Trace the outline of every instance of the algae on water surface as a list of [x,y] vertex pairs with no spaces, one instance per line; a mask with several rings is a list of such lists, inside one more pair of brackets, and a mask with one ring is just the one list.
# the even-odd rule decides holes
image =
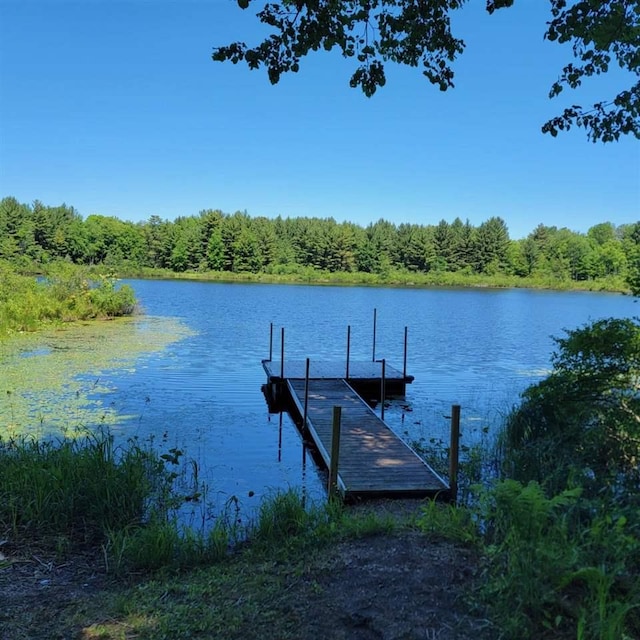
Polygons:
[[94,321],[72,324],[59,329],[16,335],[0,342],[0,437],[28,434],[43,436],[61,434],[70,435],[105,424],[114,425],[128,417],[119,414],[113,407],[105,406],[104,397],[111,390],[101,378],[105,372],[113,370],[135,372],[139,360],[149,354],[161,351],[171,344],[194,333],[178,319],[146,316],[103,321]]

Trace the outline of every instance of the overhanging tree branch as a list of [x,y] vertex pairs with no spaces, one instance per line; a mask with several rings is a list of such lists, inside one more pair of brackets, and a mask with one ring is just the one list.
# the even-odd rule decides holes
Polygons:
[[[464,41],[454,36],[451,30],[451,13],[463,6],[467,0],[283,0],[279,3],[267,2],[256,15],[260,22],[273,28],[274,33],[251,49],[243,41],[215,48],[212,57],[217,61],[245,62],[250,69],[266,68],[269,79],[275,85],[283,73],[299,71],[300,60],[313,51],[338,49],[345,58],[356,58],[358,64],[350,79],[350,87],[359,87],[369,98],[386,83],[385,64],[392,62],[422,69],[422,74],[443,92],[455,86],[452,62],[464,51]],[[636,77],[640,76],[640,0],[549,0],[551,16],[543,36],[548,40],[572,44],[574,61],[567,64],[548,94],[553,98],[561,94],[565,87],[576,89],[588,77],[608,72],[612,62]],[[615,96],[583,109],[580,105],[572,105],[542,126],[542,131],[553,136],[574,126],[584,128],[591,141],[609,142],[629,133],[640,139],[640,81]],[[488,13],[514,5],[515,0],[485,0]],[[245,9],[260,0],[237,0],[239,7]]]

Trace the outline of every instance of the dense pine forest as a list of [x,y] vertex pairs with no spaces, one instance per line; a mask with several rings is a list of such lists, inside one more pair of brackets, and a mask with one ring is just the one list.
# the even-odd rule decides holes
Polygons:
[[338,223],[332,218],[281,218],[251,217],[245,211],[229,214],[208,208],[193,216],[181,216],[170,222],[154,215],[144,222],[134,223],[103,215],[90,215],[84,219],[72,205],[48,206],[38,201],[23,205],[11,196],[0,200],[0,258],[19,264],[44,264],[61,259],[84,265],[104,265],[122,273],[139,273],[147,269],[163,269],[178,273],[193,272],[261,273],[284,276],[310,272],[369,274],[383,283],[394,273],[496,277],[505,276],[543,285],[600,282],[607,288],[623,288],[636,270],[640,254],[640,222],[617,226],[610,222],[595,225],[585,234],[562,228],[539,224],[523,239],[511,240],[506,222],[501,217],[491,217],[477,227],[458,218],[450,222],[441,219],[437,224],[395,224],[382,219],[363,227],[349,222]]

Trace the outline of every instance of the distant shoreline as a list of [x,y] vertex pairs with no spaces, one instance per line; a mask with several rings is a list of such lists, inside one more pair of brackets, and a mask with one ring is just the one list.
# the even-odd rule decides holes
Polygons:
[[580,281],[540,279],[500,275],[495,276],[471,275],[448,272],[435,274],[413,273],[398,271],[383,275],[360,272],[330,272],[306,270],[302,273],[283,273],[211,271],[190,271],[176,272],[166,269],[120,269],[116,270],[119,278],[131,279],[184,280],[207,282],[308,285],[327,286],[354,286],[420,288],[476,288],[499,289],[527,289],[557,291],[574,291],[618,293],[622,295],[630,295],[630,291],[620,279],[600,279]]

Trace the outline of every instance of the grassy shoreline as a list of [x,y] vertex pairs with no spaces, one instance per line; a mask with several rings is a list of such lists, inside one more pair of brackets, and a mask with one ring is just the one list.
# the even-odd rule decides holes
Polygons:
[[[182,503],[200,500],[200,496],[180,488],[182,451],[162,452],[133,440],[117,448],[107,433],[79,440],[43,443],[33,439],[0,440],[0,583],[3,606],[0,622],[12,639],[66,637],[98,638],[102,640],[203,638],[234,639],[282,638],[321,637],[335,640],[353,637],[366,620],[373,637],[424,637],[424,628],[433,629],[433,637],[460,638],[631,640],[640,628],[638,601],[640,586],[628,562],[639,546],[630,536],[632,523],[582,500],[576,489],[547,498],[538,484],[501,481],[480,489],[472,506],[455,506],[426,501],[381,502],[348,507],[335,503],[306,505],[297,491],[278,492],[263,502],[255,519],[240,531],[234,519],[221,514],[208,531],[185,529],[174,515]],[[83,589],[99,575],[102,583],[88,592]],[[60,582],[59,590],[42,587]],[[77,567],[88,558],[90,567]]]
[[135,293],[128,285],[118,286],[115,276],[90,273],[87,269],[61,263],[54,265],[40,278],[19,273],[7,263],[0,263],[0,337],[13,333],[34,331],[49,326],[91,319],[108,319],[132,315],[136,305]]
[[331,272],[300,268],[289,273],[267,272],[193,271],[174,272],[168,269],[120,267],[118,271],[118,277],[134,279],[185,280],[237,283],[350,286],[434,288],[446,287],[457,288],[495,288],[506,289],[510,288],[564,291],[586,291],[630,294],[629,288],[622,278],[609,278],[594,280],[576,281],[564,279],[542,278],[524,278],[516,276],[499,275],[493,276],[446,272],[438,273],[420,273],[394,270],[385,275],[361,272]]

